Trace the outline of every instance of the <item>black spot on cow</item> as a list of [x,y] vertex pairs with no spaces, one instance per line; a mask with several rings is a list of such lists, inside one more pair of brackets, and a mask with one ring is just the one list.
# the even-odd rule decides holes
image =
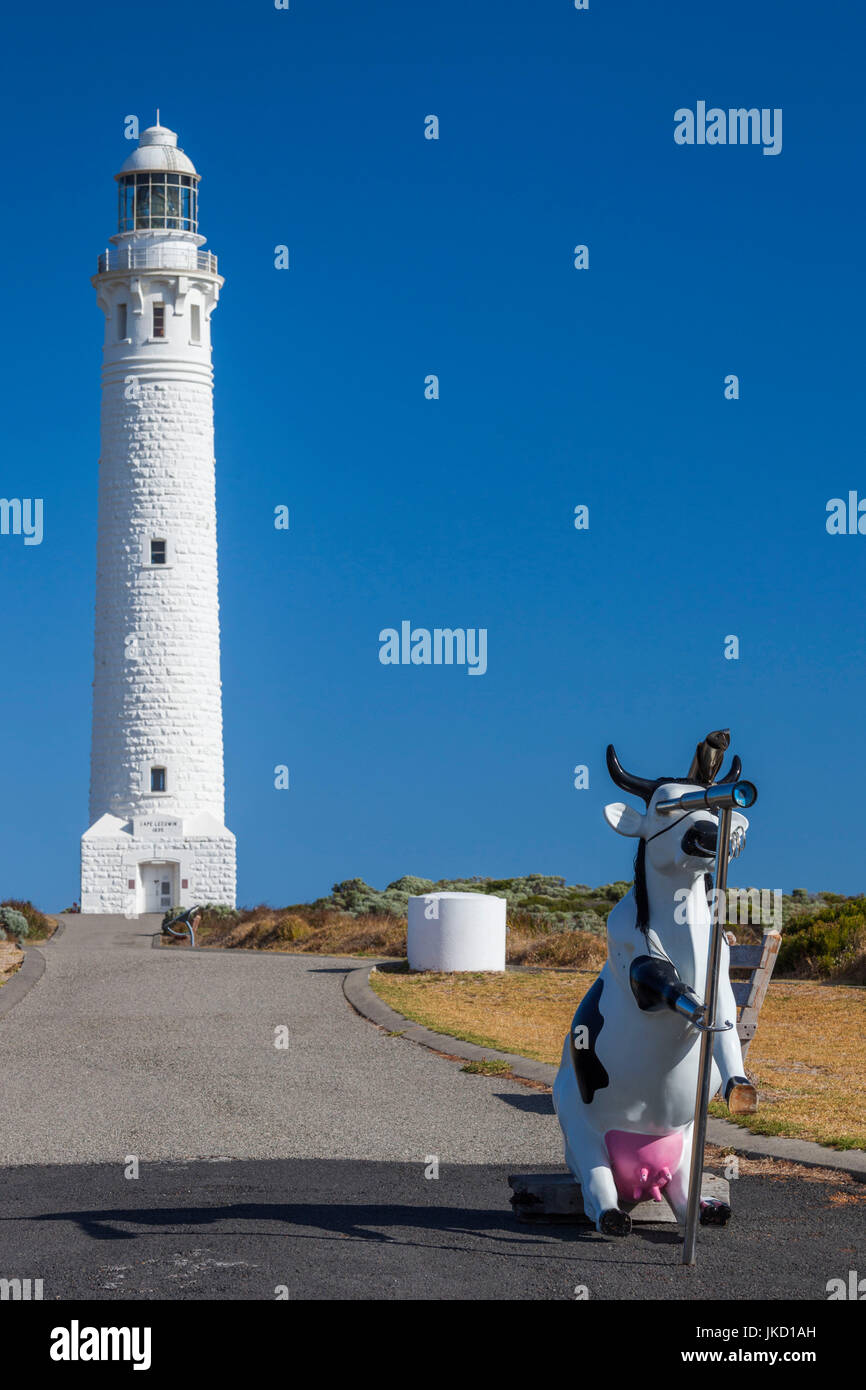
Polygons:
[[[603,982],[600,976],[580,1003],[573,1019],[569,1036],[570,1053],[582,1099],[587,1104],[592,1102],[595,1092],[609,1086],[609,1077],[595,1050],[597,1038],[604,1022],[600,1010]],[[575,1048],[574,1033],[578,1027],[586,1027],[588,1040],[586,1046]]]

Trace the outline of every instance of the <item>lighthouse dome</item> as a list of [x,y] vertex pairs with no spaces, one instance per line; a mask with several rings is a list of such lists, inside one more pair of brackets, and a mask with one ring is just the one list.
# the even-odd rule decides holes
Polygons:
[[138,147],[131,153],[122,166],[118,177],[130,172],[147,171],[167,171],[197,176],[197,172],[193,163],[177,144],[177,134],[168,128],[157,124],[146,129],[140,134]]

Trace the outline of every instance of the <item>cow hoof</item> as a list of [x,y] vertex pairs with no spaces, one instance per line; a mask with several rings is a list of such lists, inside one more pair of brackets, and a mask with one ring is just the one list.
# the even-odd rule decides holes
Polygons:
[[726,1094],[726,1099],[729,1111],[732,1115],[751,1114],[756,1112],[758,1104],[756,1088],[746,1077],[735,1077],[729,1081]]
[[729,1204],[719,1199],[707,1198],[700,1201],[700,1225],[708,1225],[723,1226],[727,1225],[731,1217],[731,1209]]
[[599,1224],[599,1230],[606,1235],[621,1237],[627,1236],[631,1233],[632,1223],[630,1216],[616,1208],[604,1210],[601,1216]]

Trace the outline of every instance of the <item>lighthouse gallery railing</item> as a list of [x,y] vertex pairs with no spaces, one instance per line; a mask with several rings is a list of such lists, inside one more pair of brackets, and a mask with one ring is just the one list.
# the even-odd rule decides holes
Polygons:
[[217,257],[213,253],[199,250],[190,246],[167,243],[151,247],[127,247],[113,248],[100,254],[98,258],[98,273],[117,270],[136,269],[154,269],[201,270],[217,275]]

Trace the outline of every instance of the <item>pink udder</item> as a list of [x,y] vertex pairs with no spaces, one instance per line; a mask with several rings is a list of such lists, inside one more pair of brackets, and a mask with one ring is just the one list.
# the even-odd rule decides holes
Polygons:
[[668,1184],[681,1161],[683,1141],[681,1132],[658,1136],[623,1131],[611,1130],[606,1133],[605,1140],[618,1193],[623,1200],[635,1202],[650,1199],[661,1202],[662,1188]]

